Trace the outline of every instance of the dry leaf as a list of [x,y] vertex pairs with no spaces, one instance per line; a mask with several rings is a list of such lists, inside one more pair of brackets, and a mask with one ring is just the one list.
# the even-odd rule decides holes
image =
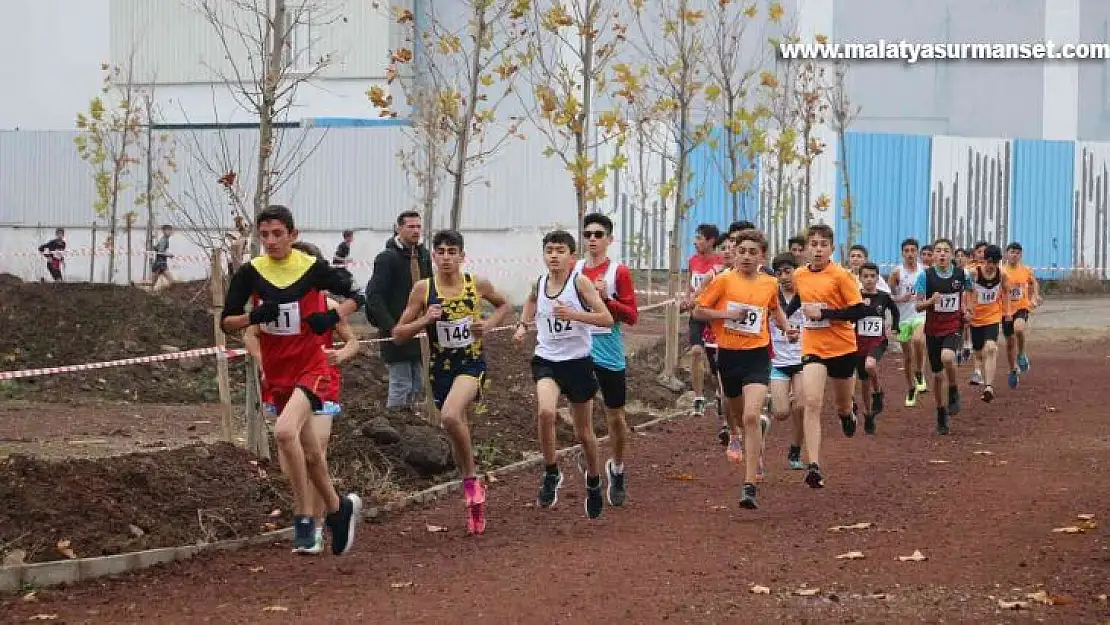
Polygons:
[[269,523],[264,523],[262,527],[266,531],[274,531],[278,529],[278,527],[276,524],[267,522]]
[[1025,601],[1007,601],[1000,599],[996,602],[1001,609],[1014,610],[1020,610],[1029,609],[1029,603]]
[[923,561],[927,560],[927,556],[925,556],[920,550],[916,550],[909,556],[898,556],[898,560],[902,562],[913,561]]
[[861,552],[857,551],[853,551],[842,554],[836,556],[836,559],[844,559],[853,560],[864,559],[865,555]]
[[887,595],[884,593],[874,593],[872,594],[866,595],[865,598],[870,599],[886,599]]
[[669,476],[670,479],[682,481],[693,481],[697,478],[694,474],[690,473],[680,473],[678,474],[674,474]]
[[1027,593],[1026,598],[1033,601],[1047,605],[1067,605],[1075,602],[1073,597],[1062,595],[1052,595],[1043,590],[1032,593]]
[[727,506],[719,505],[715,505],[711,508],[715,511],[727,510],[728,508]]
[[978,450],[973,452],[975,455],[979,455],[988,456],[994,455],[993,452],[985,450]]
[[1077,534],[1084,533],[1085,530],[1081,527],[1073,526],[1063,527],[1055,528],[1051,531],[1054,533]]
[[442,526],[427,524],[426,527],[427,532],[432,533],[447,532],[449,528]]
[[401,589],[411,587],[414,583],[411,581],[407,581],[405,582],[397,582],[391,583],[391,588],[396,589]]
[[37,591],[30,591],[22,597],[22,600],[26,602],[33,602],[37,601]]
[[940,459],[932,459],[927,462],[930,464],[946,464],[950,463],[949,461]]
[[769,595],[771,591],[770,588],[764,586],[758,585],[752,585],[749,590],[753,594],[760,594]]
[[1110,599],[1110,595],[1104,594],[1102,594],[1098,596],[1098,600],[1101,602],[1106,602]]
[[1078,514],[1076,518],[1079,520],[1089,521],[1094,519],[1096,515],[1090,514]]
[[67,539],[64,539],[57,542],[55,546],[56,550],[59,554],[71,559],[76,559],[76,554],[70,547],[71,541]]
[[263,611],[268,612],[288,612],[289,608],[284,606],[276,605],[268,606],[263,608]]
[[828,532],[838,532],[848,530],[855,530],[868,529],[874,526],[872,522],[861,522],[850,525],[835,526],[828,528]]
[[815,596],[820,592],[820,588],[801,588],[794,591],[794,594],[798,596]]
[[25,563],[26,551],[22,549],[14,549],[7,554],[6,554],[3,560],[2,565],[6,567],[13,566],[19,566]]
[[491,473],[487,473],[485,477],[485,481],[489,484],[496,483],[500,481],[495,475]]
[[271,511],[271,512],[268,516],[271,518],[277,518],[281,516],[283,512],[279,509],[275,509]]
[[40,621],[55,620],[58,618],[58,614],[36,614],[27,619],[33,621]]
[[262,566],[257,566],[255,567],[251,567],[250,566],[249,571],[253,573],[258,573],[264,571],[264,567]]

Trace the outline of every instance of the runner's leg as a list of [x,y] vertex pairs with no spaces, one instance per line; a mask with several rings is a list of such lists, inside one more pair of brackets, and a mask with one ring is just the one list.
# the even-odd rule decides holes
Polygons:
[[914,362],[914,373],[916,381],[916,392],[920,394],[928,391],[925,374],[927,355],[927,351],[924,330],[924,319],[914,321],[915,325],[913,336],[915,361]]
[[561,391],[556,381],[550,377],[539,379],[536,383],[537,417],[538,437],[545,464],[545,472],[537,504],[544,508],[554,507],[558,499],[557,493],[563,482],[563,476],[556,462],[556,432],[557,404]]
[[587,493],[585,504],[586,513],[589,518],[597,518],[602,513],[602,502],[600,470],[601,466],[597,440],[593,429],[592,420],[593,402],[592,398],[583,402],[570,402],[568,398],[575,434],[581,445],[585,464],[586,489]]
[[627,391],[626,384],[626,370],[614,371],[595,365],[595,371],[604,404],[608,431],[612,452],[610,457],[605,463],[605,471],[608,481],[606,495],[610,505],[619,506],[624,504],[626,496],[624,459],[630,432],[626,419],[625,408]]
[[463,488],[467,511],[467,520],[468,534],[483,534],[485,527],[485,516],[484,512],[485,496],[484,488],[476,476],[476,467],[468,421],[468,412],[480,389],[480,378],[470,375],[454,375],[447,397],[442,400],[441,417],[441,425],[446,432],[451,443],[456,464],[463,477]]
[[797,457],[799,461],[796,467],[792,464],[792,468],[802,470],[808,461],[804,452],[804,406],[803,375],[799,372],[791,377],[791,391],[793,395],[793,400],[790,407],[792,424],[792,446],[797,448],[798,452]]
[[[310,427],[314,436],[315,436],[325,463],[327,462],[327,450],[333,423],[333,417],[329,415],[315,414],[310,421]],[[312,485],[313,514],[315,521],[316,543],[312,553],[320,553],[323,548],[323,523],[328,511],[328,508],[323,495]]]
[[993,386],[993,382],[996,372],[998,347],[995,339],[988,339],[984,343],[980,358],[982,360],[984,389],[982,397],[987,402],[993,400],[994,395]]
[[744,492],[740,506],[753,509],[757,507],[755,499],[755,484],[759,479],[759,468],[761,460],[761,451],[763,444],[763,437],[760,419],[768,389],[765,384],[748,384],[743,386],[741,395],[735,398],[730,398],[729,402],[732,406],[733,410],[741,414],[744,437],[748,450],[745,460],[745,477]]
[[[827,370],[824,362],[812,362],[804,365],[802,375],[802,381],[804,408],[803,428],[806,454],[809,462],[805,481],[813,488],[823,487],[823,480],[819,470],[821,437],[821,414],[824,396],[824,390],[827,377]],[[851,399],[849,395],[849,406]]]

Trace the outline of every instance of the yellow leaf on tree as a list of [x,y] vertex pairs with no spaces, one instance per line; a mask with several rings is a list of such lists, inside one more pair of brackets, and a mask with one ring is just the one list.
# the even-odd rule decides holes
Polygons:
[[780,22],[784,14],[784,10],[781,4],[777,2],[773,2],[768,9],[768,16],[771,21],[775,23]]
[[493,84],[493,78],[491,74],[486,74],[479,77],[479,81],[483,86],[488,87]]

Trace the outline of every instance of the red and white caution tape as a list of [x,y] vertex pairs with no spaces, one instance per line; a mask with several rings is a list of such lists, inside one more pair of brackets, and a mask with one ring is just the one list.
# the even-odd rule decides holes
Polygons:
[[[214,355],[218,358],[236,358],[245,356],[248,350],[241,348],[228,348],[216,346],[195,349],[91,363],[0,372],[0,380],[6,380],[53,375],[102,369],[187,359]],[[660,308],[673,302],[675,300],[668,300],[637,309],[640,313]],[[372,344],[393,341],[388,337],[359,340],[363,344]],[[516,324],[493,328],[488,332],[496,332],[516,329]],[[423,332],[416,337],[425,336]]]

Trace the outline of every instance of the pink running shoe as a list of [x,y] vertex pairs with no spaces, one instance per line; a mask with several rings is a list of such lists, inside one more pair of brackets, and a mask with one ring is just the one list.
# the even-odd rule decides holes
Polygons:
[[464,491],[467,509],[467,522],[468,534],[483,534],[486,526],[485,513],[485,488],[477,478],[469,478],[464,481]]
[[726,456],[729,461],[735,464],[740,464],[743,459],[743,442],[741,437],[733,435],[730,438],[729,444],[726,451]]

